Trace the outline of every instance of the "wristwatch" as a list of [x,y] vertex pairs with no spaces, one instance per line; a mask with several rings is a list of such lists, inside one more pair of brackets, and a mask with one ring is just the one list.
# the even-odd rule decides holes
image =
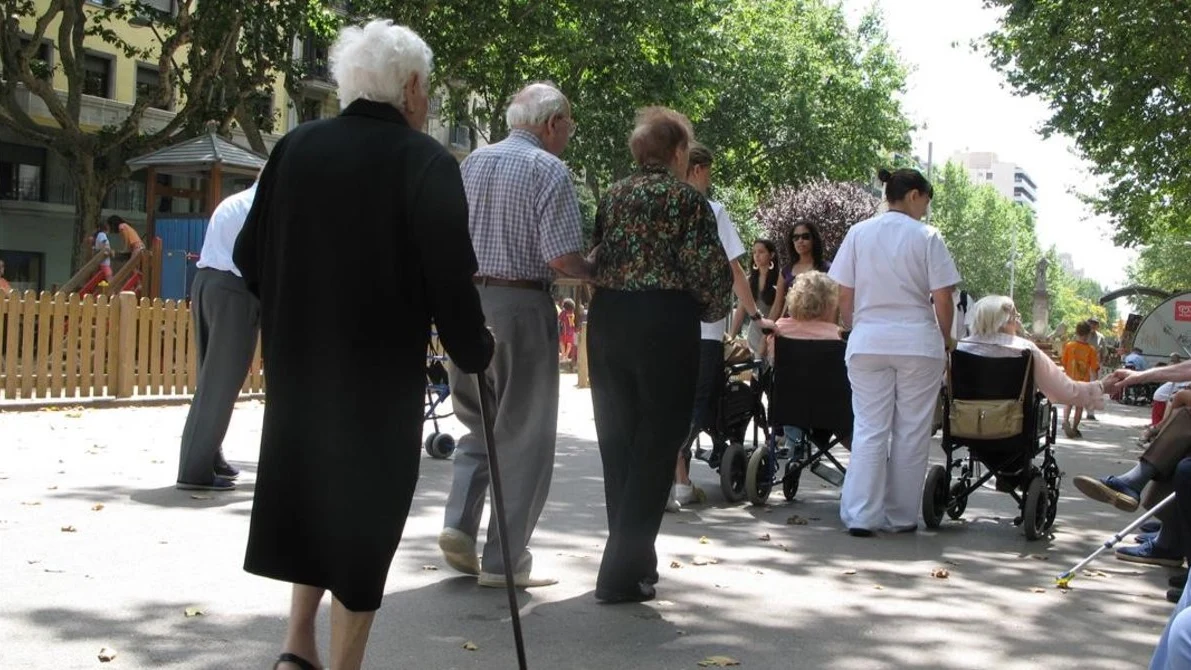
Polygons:
[[764,319],[764,317],[762,313],[758,310],[758,311],[751,315],[750,318],[755,321],[759,321]]

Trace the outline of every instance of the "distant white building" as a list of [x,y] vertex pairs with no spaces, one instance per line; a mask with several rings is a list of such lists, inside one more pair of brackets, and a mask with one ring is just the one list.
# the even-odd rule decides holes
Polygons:
[[958,152],[952,156],[951,161],[965,167],[974,183],[981,184],[991,184],[1003,195],[1034,210],[1037,199],[1037,186],[1027,172],[1016,164],[999,160],[997,154],[990,152]]

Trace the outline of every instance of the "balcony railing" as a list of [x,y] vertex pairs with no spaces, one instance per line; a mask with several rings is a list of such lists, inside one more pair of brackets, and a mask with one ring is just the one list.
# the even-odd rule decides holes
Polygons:
[[305,73],[304,79],[325,82],[329,82],[331,77],[328,62],[324,59],[307,58],[302,60],[302,66]]
[[[45,184],[39,179],[16,180],[7,188],[0,190],[0,200],[34,202],[72,206],[76,204],[75,190],[73,184],[60,182]],[[103,205],[104,209],[144,212],[146,192],[144,184],[132,181],[124,181],[113,186],[106,197]]]

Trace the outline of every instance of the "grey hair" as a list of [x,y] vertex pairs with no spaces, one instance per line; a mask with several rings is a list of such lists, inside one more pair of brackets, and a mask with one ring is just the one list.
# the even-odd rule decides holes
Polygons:
[[338,86],[338,96],[341,109],[358,99],[388,103],[401,110],[405,103],[404,89],[411,76],[417,75],[425,91],[433,65],[433,53],[427,44],[413,31],[386,19],[372,21],[363,26],[349,26],[341,30],[329,53],[331,73]]
[[535,127],[543,124],[553,117],[566,112],[569,103],[564,94],[550,83],[534,83],[527,86],[515,95],[506,112],[506,121],[509,128],[522,127]]
[[987,336],[997,333],[1010,322],[1015,312],[1014,302],[1006,296],[998,295],[993,295],[982,298],[976,302],[972,309],[972,334],[978,336]]

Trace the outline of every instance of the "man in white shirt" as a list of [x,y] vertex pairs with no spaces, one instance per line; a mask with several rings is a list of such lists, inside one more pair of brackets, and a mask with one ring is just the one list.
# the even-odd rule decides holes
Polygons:
[[232,258],[235,243],[252,206],[257,186],[255,182],[250,188],[224,199],[211,216],[191,289],[191,311],[197,355],[197,384],[182,435],[177,488],[185,490],[232,490],[240,471],[226,462],[222,452],[222,442],[257,344],[260,312],[259,300],[249,292]]
[[1147,367],[1145,359],[1143,355],[1143,350],[1138,347],[1134,347],[1130,353],[1124,357],[1124,364],[1131,369],[1139,371],[1144,371]]
[[[676,512],[683,505],[696,501],[698,496],[690,479],[687,454],[701,431],[712,417],[714,399],[718,397],[715,386],[722,382],[724,351],[723,339],[727,325],[727,318],[720,321],[702,324],[699,371],[691,427],[678,458],[675,481],[666,511]],[[761,316],[748,284],[747,276],[738,260],[746,254],[746,250],[724,206],[719,202],[708,200],[716,217],[718,234],[730,264],[733,275],[733,290],[748,314],[758,320]],[[706,197],[710,190],[710,173],[713,156],[708,148],[696,142],[691,145],[686,182]]]

